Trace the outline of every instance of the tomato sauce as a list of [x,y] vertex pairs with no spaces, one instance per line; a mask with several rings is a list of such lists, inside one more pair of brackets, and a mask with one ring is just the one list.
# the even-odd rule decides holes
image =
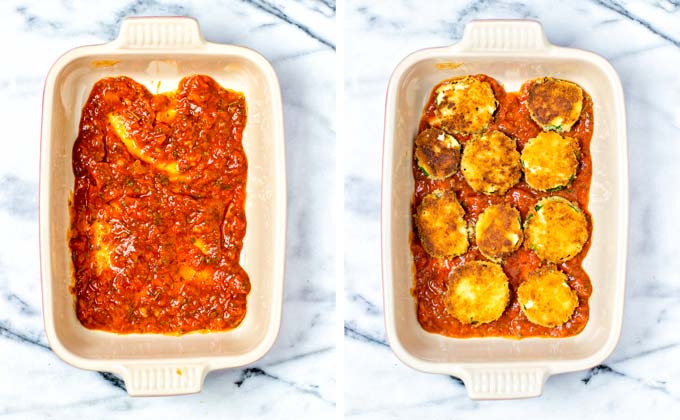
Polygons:
[[250,289],[249,277],[239,262],[246,225],[245,209],[247,161],[241,140],[247,116],[246,100],[242,94],[225,89],[208,76],[194,75],[181,80],[175,93],[153,95],[142,85],[127,77],[105,78],[95,84],[82,111],[79,132],[73,148],[74,194],[71,203],[71,226],[69,243],[74,269],[74,283],[71,289],[75,297],[77,317],[85,327],[119,333],[158,333],[179,334],[200,330],[227,330],[239,325],[246,313],[246,299]]
[[[571,319],[561,326],[550,328],[531,323],[524,315],[516,298],[516,290],[528,273],[541,266],[541,262],[534,252],[523,246],[504,261],[503,268],[509,280],[511,295],[509,304],[502,316],[494,322],[478,325],[463,324],[447,313],[444,300],[449,274],[456,267],[468,261],[484,260],[471,236],[471,245],[466,254],[452,258],[435,258],[426,253],[419,240],[414,220],[411,238],[411,248],[415,264],[415,282],[412,292],[416,300],[418,320],[423,328],[429,332],[455,337],[474,337],[495,336],[516,338],[540,336],[549,337],[563,337],[575,335],[585,327],[589,317],[589,298],[592,292],[591,280],[581,265],[590,245],[590,238],[576,257],[557,266],[568,276],[570,286],[578,294],[579,304]],[[414,156],[412,168],[415,184],[412,212],[414,216],[423,197],[437,189],[449,189],[455,191],[466,213],[465,218],[469,226],[474,226],[480,213],[491,204],[506,203],[516,207],[520,212],[523,219],[538,200],[548,196],[560,196],[579,204],[589,220],[588,203],[592,172],[590,145],[593,132],[593,105],[590,96],[584,91],[583,109],[580,118],[570,131],[561,134],[577,139],[580,143],[581,157],[577,175],[572,184],[563,190],[547,193],[531,189],[523,179],[503,195],[488,195],[474,192],[466,182],[460,170],[446,180],[432,180],[427,178],[419,168]],[[524,84],[519,92],[508,92],[494,79],[485,75],[474,76],[490,84],[498,101],[498,108],[488,130],[498,130],[517,140],[520,153],[528,140],[540,133],[541,129],[530,117],[529,111],[525,105],[529,84]],[[428,119],[434,116],[436,89],[445,81],[434,87],[426,105],[419,126],[419,132],[429,128]],[[463,147],[470,137],[456,136]],[[592,221],[588,228],[592,234]]]

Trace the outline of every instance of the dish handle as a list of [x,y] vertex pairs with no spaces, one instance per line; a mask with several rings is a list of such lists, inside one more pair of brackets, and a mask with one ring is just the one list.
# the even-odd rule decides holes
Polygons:
[[466,25],[461,41],[453,47],[460,51],[480,51],[509,52],[514,54],[524,51],[533,51],[547,49],[550,45],[542,26],[539,22],[530,20],[517,20],[499,19],[497,20],[473,20]]
[[144,364],[124,365],[121,374],[125,383],[126,390],[130,396],[161,396],[187,394],[196,393],[201,391],[206,374],[208,370],[206,365],[182,365],[170,364],[164,365]]
[[185,17],[130,17],[122,21],[118,37],[110,43],[121,49],[189,49],[198,47],[207,43],[200,32],[199,24],[196,19]]
[[520,367],[510,368],[477,367],[473,368],[465,368],[460,377],[464,383],[470,399],[508,399],[538,397],[542,394],[544,385],[549,373],[548,368],[538,367]]

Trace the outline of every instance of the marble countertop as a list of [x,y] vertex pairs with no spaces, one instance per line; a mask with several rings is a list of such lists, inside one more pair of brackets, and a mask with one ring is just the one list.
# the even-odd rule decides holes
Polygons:
[[[352,250],[345,252],[346,305],[345,312],[345,410],[348,417],[361,419],[466,418],[536,418],[549,412],[552,419],[594,418],[620,419],[639,418],[677,418],[680,407],[680,246],[680,198],[674,193],[680,174],[680,108],[677,103],[680,96],[680,4],[676,1],[612,1],[606,0],[559,2],[525,1],[440,1],[420,2],[409,0],[382,2],[355,0],[346,2],[346,61],[345,74],[346,132],[353,134],[344,139],[345,197],[344,229]],[[630,229],[626,302],[622,335],[616,351],[600,365],[589,370],[550,377],[541,398],[512,401],[470,401],[461,382],[449,376],[420,373],[399,362],[386,343],[382,303],[379,224],[382,139],[385,95],[389,76],[401,58],[418,49],[451,44],[460,38],[466,21],[483,18],[527,18],[541,21],[552,44],[591,50],[607,58],[619,73],[626,96],[630,166]]]
[[[66,1],[10,0],[0,3],[0,35],[4,41],[0,46],[0,113],[3,127],[2,150],[0,157],[0,231],[5,239],[0,247],[0,419],[71,418],[281,418],[281,412],[292,418],[329,418],[335,411],[335,309],[333,201],[327,199],[335,174],[335,58],[334,0],[262,1],[166,1],[144,0],[111,2],[82,0]],[[289,199],[285,299],[280,333],[274,346],[264,358],[250,366],[210,373],[201,394],[167,398],[129,398],[120,379],[112,375],[82,370],[67,365],[50,351],[44,335],[41,307],[37,215],[37,195],[41,105],[44,78],[53,62],[65,51],[83,45],[107,42],[116,36],[121,19],[131,15],[187,15],[199,19],[204,36],[210,41],[243,45],[258,51],[271,61],[280,80],[284,105]]]

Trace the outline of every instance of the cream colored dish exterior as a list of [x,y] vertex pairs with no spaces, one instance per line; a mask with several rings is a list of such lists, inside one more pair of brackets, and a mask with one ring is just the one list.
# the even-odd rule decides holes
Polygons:
[[[546,380],[550,375],[589,368],[600,363],[613,351],[620,335],[623,313],[626,265],[628,210],[628,177],[626,127],[623,91],[617,73],[606,60],[590,52],[550,45],[539,22],[520,20],[472,21],[466,26],[462,40],[453,46],[418,51],[405,58],[396,68],[390,80],[387,94],[384,141],[382,194],[382,257],[384,301],[387,335],[393,351],[405,364],[422,371],[452,375],[461,378],[471,399],[491,399],[533,397],[541,394]],[[593,173],[589,207],[594,223],[591,247],[583,265],[592,279],[593,291],[590,301],[590,319],[584,330],[576,336],[567,338],[530,338],[519,340],[500,338],[480,338],[456,339],[426,332],[418,323],[414,299],[410,292],[414,281],[413,258],[409,248],[409,236],[411,232],[411,205],[414,183],[412,172],[412,145],[421,113],[432,87],[442,79],[475,73],[484,73],[496,78],[510,91],[516,91],[525,80],[547,75],[570,80],[581,85],[593,98],[595,123],[591,148]]]
[[[130,18],[123,22],[117,39],[107,44],[77,48],[60,57],[48,74],[44,90],[40,172],[40,246],[44,320],[47,337],[54,352],[65,361],[80,368],[112,372],[122,376],[129,394],[136,396],[185,394],[201,391],[205,375],[212,370],[246,365],[260,358],[270,349],[278,333],[281,315],[285,253],[286,189],[283,120],[279,84],[273,68],[262,56],[246,48],[205,42],[196,20],[179,18]],[[228,332],[194,333],[178,336],[151,334],[121,335],[84,328],[76,318],[73,297],[69,290],[72,279],[72,263],[67,241],[67,232],[70,222],[68,203],[74,180],[71,163],[72,146],[77,136],[81,111],[94,83],[103,77],[125,75],[145,85],[152,93],[175,90],[180,79],[191,74],[205,74],[212,77],[224,87],[244,93],[248,107],[248,119],[243,141],[249,163],[246,204],[247,228],[241,262],[252,283],[246,317],[240,326]]]

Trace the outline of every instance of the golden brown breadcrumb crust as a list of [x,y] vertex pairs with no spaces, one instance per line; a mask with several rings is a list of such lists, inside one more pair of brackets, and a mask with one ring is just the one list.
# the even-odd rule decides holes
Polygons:
[[517,291],[517,297],[522,311],[532,323],[550,328],[562,325],[570,319],[579,303],[577,293],[569,286],[567,276],[553,265],[549,264],[529,273],[526,280],[521,283]]
[[561,197],[553,196],[539,200],[526,216],[524,225],[525,239],[525,246],[535,252],[537,256],[543,260],[555,263],[567,261],[578,255],[589,238],[587,218],[577,205]]
[[573,125],[578,121],[583,107],[583,91],[579,86],[571,82],[554,78],[546,77],[544,78],[536,79],[528,90],[527,101],[527,107],[533,120],[545,130],[569,131]]
[[481,253],[487,258],[493,261],[498,262],[508,256],[519,248],[521,244],[523,236],[520,212],[515,208],[506,204],[496,204],[488,207],[482,212],[478,218],[475,228],[476,240],[477,245]]
[[452,175],[458,170],[461,156],[461,147],[457,140],[451,135],[439,129],[434,128],[430,128],[421,132],[416,138],[415,142],[416,146],[415,155],[419,166],[430,179],[444,179]]
[[491,86],[487,82],[483,82],[472,76],[468,76],[460,78],[452,79],[443,83],[437,89],[440,100],[435,111],[436,120],[430,122],[432,126],[441,128],[449,133],[465,135],[479,133],[485,130],[493,119],[494,114],[498,104]]
[[569,185],[576,175],[579,163],[580,150],[579,141],[569,136],[564,137],[556,132],[540,132],[538,136],[529,140],[522,151],[521,156],[522,168],[528,185],[540,191],[554,191]]
[[521,176],[520,154],[517,150],[516,141],[499,131],[494,130],[479,137],[474,138],[467,143],[464,148],[461,161],[461,168],[466,181],[474,191],[488,194],[503,194],[518,182]]
[[447,312],[462,323],[469,324],[483,324],[497,320],[503,313],[508,303],[510,295],[508,279],[500,265],[485,261],[472,261],[459,266],[451,273],[447,286],[446,298]]
[[454,192],[449,191],[436,190],[424,197],[417,209],[416,218],[416,224],[420,240],[427,253],[435,257],[449,257],[461,255],[467,251],[469,245],[466,222],[464,218],[465,213]]

